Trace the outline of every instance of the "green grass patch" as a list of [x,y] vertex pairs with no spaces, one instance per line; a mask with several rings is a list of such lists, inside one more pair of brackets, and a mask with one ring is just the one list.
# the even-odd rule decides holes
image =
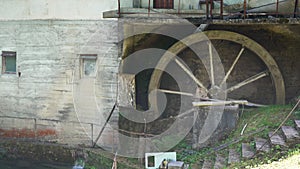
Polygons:
[[[258,131],[259,129],[266,128],[266,129],[259,133],[254,136],[259,137],[267,138],[268,131],[269,132],[274,130],[278,127],[288,114],[292,107],[291,105],[277,106],[279,105],[274,105],[272,106],[265,107],[254,109],[246,109],[242,112],[238,123],[237,128],[230,136],[231,137],[235,138],[240,136],[243,129],[245,125],[247,125],[244,131],[243,130],[243,135],[246,135],[252,132]],[[292,125],[293,127],[293,120],[297,117],[293,114],[288,120],[285,125]]]
[[[267,138],[270,131],[273,131],[279,127],[282,122],[287,116],[292,109],[294,105],[274,105],[266,107],[247,109],[241,110],[240,117],[236,129],[226,139],[221,141],[212,147],[215,147],[225,143],[229,143],[234,140],[241,139],[241,141],[235,144],[229,144],[229,146],[217,153],[228,153],[227,150],[229,148],[233,148],[240,152],[241,152],[241,142],[245,142],[249,143],[253,149],[255,147],[254,138],[259,137],[263,138]],[[289,156],[290,154],[299,152],[300,145],[296,145],[295,147],[285,148],[279,146],[273,147],[271,153],[260,153],[256,158],[249,160],[233,165],[229,166],[229,168],[244,168],[247,166],[254,166],[258,164],[269,163],[276,160]],[[184,141],[183,141],[174,148],[177,153],[177,159],[183,161],[186,163],[192,164],[199,163],[203,162],[205,158],[209,158],[214,159],[214,153],[210,153],[212,149],[210,148],[204,148],[194,152],[193,151],[191,146]],[[294,126],[294,119],[300,119],[300,110],[297,110],[291,115],[284,125]],[[244,130],[241,136],[241,132],[246,124],[247,125]],[[256,132],[262,129],[264,129],[260,132]],[[185,152],[192,152],[194,153],[187,153]]]

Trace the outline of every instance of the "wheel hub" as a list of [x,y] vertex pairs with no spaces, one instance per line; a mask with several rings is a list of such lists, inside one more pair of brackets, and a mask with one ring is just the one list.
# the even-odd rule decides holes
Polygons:
[[221,88],[217,86],[213,86],[209,89],[208,94],[210,98],[214,98],[221,92]]

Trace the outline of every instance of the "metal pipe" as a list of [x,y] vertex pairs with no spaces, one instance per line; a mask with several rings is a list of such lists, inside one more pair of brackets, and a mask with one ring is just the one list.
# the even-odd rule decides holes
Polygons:
[[96,145],[99,139],[104,131],[104,130],[110,119],[117,105],[117,103],[115,103],[107,119],[106,120],[105,124],[104,125],[98,135],[95,141],[92,146],[94,148]]
[[299,2],[299,0],[295,0],[295,4],[294,13],[294,18],[298,17],[297,16],[297,10]]
[[278,17],[279,9],[279,0],[277,0],[276,5],[276,17]]

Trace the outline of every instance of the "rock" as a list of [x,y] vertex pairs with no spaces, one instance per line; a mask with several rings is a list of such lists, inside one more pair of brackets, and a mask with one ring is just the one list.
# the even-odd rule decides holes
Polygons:
[[242,143],[242,157],[245,158],[252,158],[254,156],[254,152],[248,143]]
[[256,138],[255,140],[256,146],[256,150],[258,151],[269,152],[270,150],[270,145],[268,141],[268,140],[260,138]]
[[270,132],[268,135],[270,139],[272,145],[276,145],[287,146],[284,140],[279,134],[274,134],[272,137],[273,132]]
[[212,169],[213,167],[213,161],[209,159],[205,159],[203,164],[202,169]]
[[234,149],[229,149],[228,163],[230,164],[235,163],[241,162],[240,161],[240,154]]
[[184,165],[184,162],[180,161],[172,161],[168,163],[168,169],[182,169]]
[[300,120],[295,120],[296,129],[299,130],[300,130]]
[[226,167],[227,162],[226,159],[223,155],[217,154],[216,159],[214,166],[214,169],[224,169],[222,168]]
[[295,130],[296,129],[290,126],[282,126],[281,128],[283,132],[284,136],[286,140],[286,142],[292,143],[295,142],[299,141],[300,139],[299,133]]

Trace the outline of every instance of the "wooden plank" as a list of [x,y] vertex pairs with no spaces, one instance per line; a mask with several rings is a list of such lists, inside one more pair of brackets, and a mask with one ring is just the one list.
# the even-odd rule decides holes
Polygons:
[[274,134],[273,136],[273,132],[271,132],[268,134],[272,145],[276,145],[287,146],[285,142],[282,137],[278,134]]
[[293,127],[289,126],[282,126],[281,128],[283,132],[284,136],[286,140],[286,142],[292,143],[298,141],[300,141],[300,137],[299,134]]
[[135,75],[133,74],[119,74],[118,81],[118,105],[122,107],[132,107],[136,108],[135,95]]
[[265,139],[260,138],[256,138],[255,140],[256,146],[256,150],[258,151],[269,152],[270,150],[270,146],[269,142]]

